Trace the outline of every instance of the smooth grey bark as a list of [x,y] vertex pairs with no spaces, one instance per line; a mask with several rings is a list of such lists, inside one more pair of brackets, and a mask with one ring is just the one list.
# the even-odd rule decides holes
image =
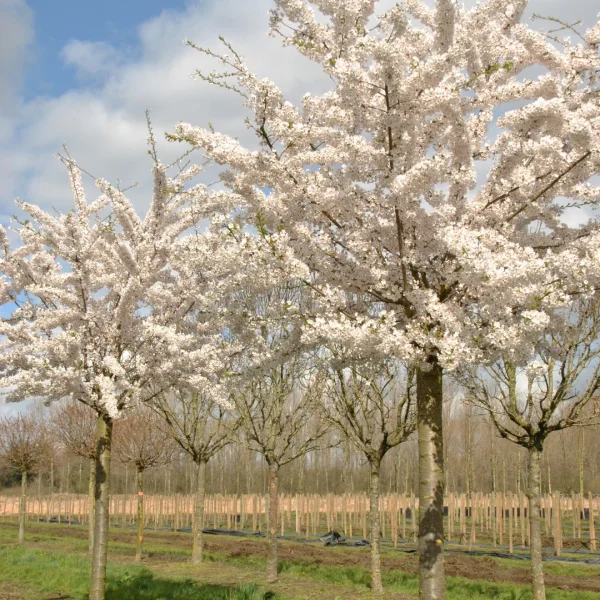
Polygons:
[[95,514],[95,484],[96,462],[95,458],[90,458],[90,468],[88,492],[88,506],[89,516],[88,520],[89,554],[93,553],[94,530]]
[[379,473],[380,465],[377,460],[371,462],[370,469],[370,520],[371,554],[371,590],[375,593],[383,593],[381,569],[380,544],[380,516],[379,509],[380,487],[380,477]]
[[23,544],[24,542],[25,522],[26,514],[27,486],[27,471],[23,471],[21,474],[21,493],[19,505],[19,521],[18,544]]
[[110,473],[112,434],[113,424],[111,419],[107,416],[99,414],[97,420],[96,466],[95,491],[95,515],[91,581],[89,600],[105,600],[105,585],[107,560],[108,540],[109,513]]
[[278,578],[278,555],[277,540],[278,518],[278,481],[279,465],[273,462],[269,463],[269,503],[268,526],[268,548],[267,571],[267,579],[268,583],[275,583]]
[[578,443],[578,457],[579,479],[579,493],[583,498],[584,492],[584,433],[584,428],[580,426],[579,430]]
[[420,600],[443,600],[445,596],[445,576],[443,546],[444,535],[443,526],[444,469],[443,458],[442,415],[443,394],[442,387],[442,369],[434,357],[429,357],[430,369],[426,371],[419,369],[417,373],[417,402],[418,424],[419,466],[419,571]]
[[144,516],[144,470],[138,466],[136,470],[137,492],[137,536],[136,549],[135,562],[141,562],[143,546]]
[[195,516],[193,526],[193,536],[192,563],[201,563],[203,559],[203,533],[204,511],[206,480],[206,461],[201,459],[197,463],[197,477],[195,503]]
[[540,522],[540,496],[541,456],[541,449],[534,446],[529,448],[529,487],[528,491],[529,503],[529,517],[531,537],[531,566],[532,586],[533,596],[534,600],[545,600],[546,598],[543,568],[542,557],[542,546]]

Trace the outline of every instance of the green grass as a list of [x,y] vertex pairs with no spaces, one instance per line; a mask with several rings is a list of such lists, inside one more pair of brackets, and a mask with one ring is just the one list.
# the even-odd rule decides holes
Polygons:
[[[36,598],[41,594],[66,594],[74,600],[86,600],[89,590],[90,569],[89,560],[86,556],[64,554],[59,552],[47,552],[18,547],[5,547],[0,550],[0,582],[15,583],[23,587],[26,593]],[[259,592],[257,587],[253,585],[240,586],[234,589],[221,586],[202,584],[190,579],[159,577],[143,566],[108,563],[107,574],[106,600],[265,600],[274,596]]]

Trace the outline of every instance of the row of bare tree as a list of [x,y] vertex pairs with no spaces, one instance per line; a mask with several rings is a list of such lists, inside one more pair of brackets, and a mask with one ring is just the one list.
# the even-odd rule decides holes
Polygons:
[[[494,490],[517,493],[527,489],[528,475],[524,449],[494,434],[493,425],[482,412],[467,405],[460,398],[448,398],[445,408],[445,424],[444,439],[446,492],[464,493],[470,490],[486,493]],[[335,446],[332,431],[325,433],[323,447],[302,456],[295,462],[281,467],[279,480],[282,492],[288,494],[353,494],[368,489],[369,468],[351,443],[344,442]],[[547,439],[542,456],[541,489],[545,492],[600,494],[600,425],[564,429]],[[224,446],[206,466],[206,492],[226,495],[265,494],[268,488],[268,466],[261,455],[245,447],[233,444]],[[55,493],[86,493],[93,462],[87,456],[75,454],[54,439],[48,458],[28,477],[37,496]],[[416,435],[412,435],[407,442],[391,450],[382,462],[380,474],[382,490],[388,493],[415,493],[418,488],[416,464]],[[166,495],[195,493],[195,466],[187,453],[176,451],[170,459],[168,469],[149,469],[145,475],[145,486],[149,493]],[[135,493],[135,469],[127,463],[114,462],[111,477],[111,490],[116,494]],[[20,486],[20,474],[5,463],[0,463],[0,490]]]

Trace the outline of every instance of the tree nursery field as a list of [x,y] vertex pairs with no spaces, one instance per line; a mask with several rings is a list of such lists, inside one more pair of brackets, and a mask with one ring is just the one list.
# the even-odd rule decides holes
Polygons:
[[[17,600],[337,600],[372,598],[435,600],[591,600],[599,597],[600,434],[600,16],[596,0],[105,0],[94,2],[0,0],[0,169],[10,199],[0,205],[0,488],[0,594]],[[67,136],[50,167],[44,152],[64,126]],[[29,71],[29,49],[39,62]]]

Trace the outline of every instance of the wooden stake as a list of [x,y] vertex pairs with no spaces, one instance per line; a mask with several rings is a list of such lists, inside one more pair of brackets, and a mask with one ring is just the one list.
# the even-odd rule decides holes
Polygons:
[[509,553],[513,555],[513,499],[512,494],[510,491],[508,494],[508,499],[509,507],[508,505],[509,513],[509,517],[508,515],[509,523]]
[[589,528],[590,548],[591,552],[596,552],[597,544],[595,536],[595,532],[594,513],[593,504],[594,500],[591,492],[588,493],[589,509]]

